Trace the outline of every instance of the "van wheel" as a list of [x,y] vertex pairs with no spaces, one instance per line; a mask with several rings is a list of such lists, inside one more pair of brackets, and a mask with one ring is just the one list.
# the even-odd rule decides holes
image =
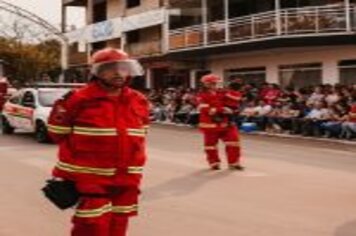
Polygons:
[[7,117],[2,116],[1,119],[1,129],[3,134],[8,134],[6,135],[13,134],[15,129],[15,128],[12,127],[6,118]]
[[49,139],[47,128],[45,124],[41,121],[37,121],[36,124],[35,137],[37,142],[40,143],[49,143],[50,141],[50,137]]

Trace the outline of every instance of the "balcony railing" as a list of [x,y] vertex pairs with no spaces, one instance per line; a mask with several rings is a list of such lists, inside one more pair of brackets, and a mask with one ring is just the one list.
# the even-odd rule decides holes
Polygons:
[[162,42],[157,40],[158,41],[153,41],[143,42],[128,44],[126,46],[126,51],[131,55],[134,57],[138,58],[151,56],[160,55],[162,52]]
[[172,30],[169,32],[169,47],[170,51],[174,51],[188,48],[203,47],[208,47],[227,44],[246,42],[271,38],[310,36],[342,34],[350,33],[356,29],[356,5],[351,4],[349,8],[342,4],[335,4],[323,6],[298,8],[281,9],[280,11],[273,11],[225,20],[219,21]]
[[87,54],[86,53],[74,52],[70,52],[69,57],[69,62],[68,62],[70,66],[84,65],[87,64],[88,60],[87,58]]

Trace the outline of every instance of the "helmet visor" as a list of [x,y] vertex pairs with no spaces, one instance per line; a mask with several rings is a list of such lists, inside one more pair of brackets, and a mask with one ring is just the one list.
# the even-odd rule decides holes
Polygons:
[[92,67],[92,73],[97,76],[98,76],[102,73],[108,71],[113,73],[117,73],[119,75],[123,77],[126,77],[131,76],[129,77],[143,76],[144,74],[144,70],[140,63],[136,60],[129,59],[127,60],[116,61],[114,62],[100,63],[94,64]]

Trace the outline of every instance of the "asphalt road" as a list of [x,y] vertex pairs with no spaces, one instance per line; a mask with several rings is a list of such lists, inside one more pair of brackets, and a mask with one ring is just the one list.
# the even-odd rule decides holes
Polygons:
[[[141,204],[140,217],[132,219],[129,236],[259,236],[356,236],[356,146],[300,140],[253,136],[244,136],[242,140],[244,163],[247,168],[246,172],[231,172],[226,169],[216,172],[208,172],[203,153],[201,136],[198,131],[182,128],[153,127],[149,136],[149,161],[146,170]],[[56,145],[37,144],[29,134],[18,134],[11,136],[0,135],[0,207],[0,236],[62,236],[69,235],[71,211],[61,212],[50,205],[42,196],[40,190],[55,163]]]

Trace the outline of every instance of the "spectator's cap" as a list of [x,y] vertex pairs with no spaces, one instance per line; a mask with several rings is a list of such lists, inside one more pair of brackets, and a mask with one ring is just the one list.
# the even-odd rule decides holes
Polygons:
[[216,83],[216,84],[222,82],[222,79],[218,76],[214,74],[210,74],[203,76],[201,79],[201,83],[205,84]]
[[93,53],[91,60],[92,68],[91,73],[97,76],[103,71],[108,70],[117,70],[120,75],[131,76],[129,77],[142,76],[143,74],[143,68],[137,60],[131,59],[127,53],[122,50],[111,48],[106,48]]

